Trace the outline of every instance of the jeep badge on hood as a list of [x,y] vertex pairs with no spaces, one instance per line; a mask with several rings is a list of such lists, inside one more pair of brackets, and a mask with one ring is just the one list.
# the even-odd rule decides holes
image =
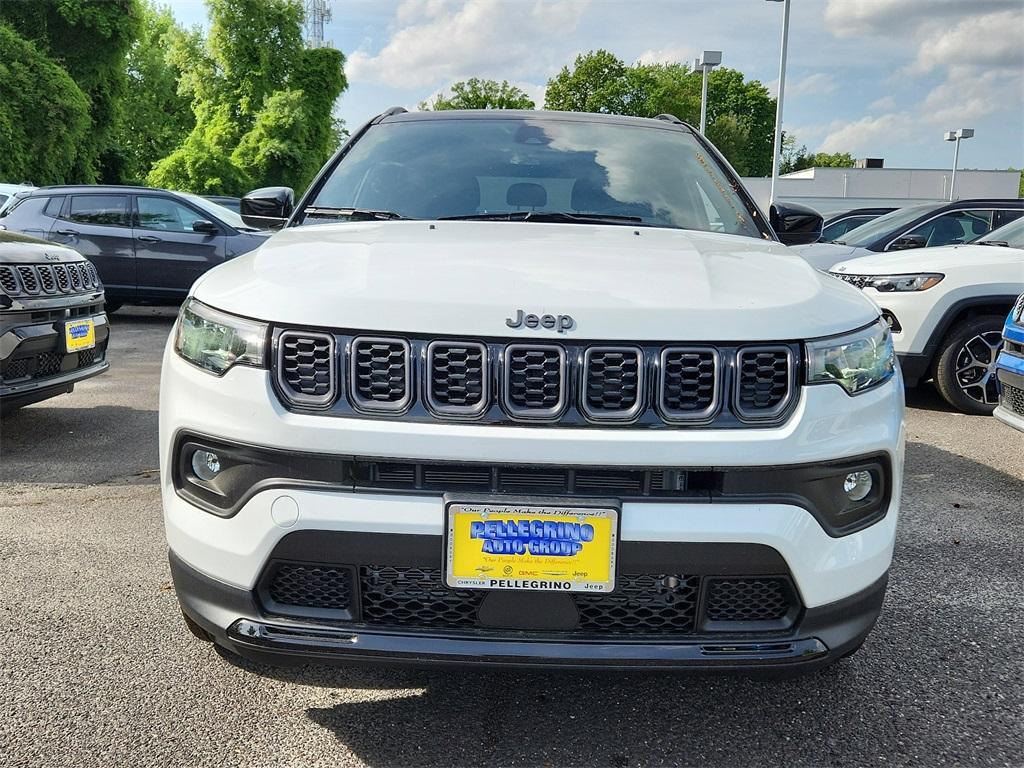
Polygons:
[[576,324],[574,318],[568,315],[557,315],[545,314],[541,316],[533,314],[525,314],[523,310],[518,309],[515,318],[506,318],[506,326],[516,329],[524,327],[533,328],[542,327],[548,329],[555,329],[561,334],[575,329]]

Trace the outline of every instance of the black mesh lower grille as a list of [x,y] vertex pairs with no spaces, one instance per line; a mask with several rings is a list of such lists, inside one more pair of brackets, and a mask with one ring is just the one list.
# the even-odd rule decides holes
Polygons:
[[[478,621],[478,613],[487,591],[450,589],[445,585],[439,568],[380,565],[363,565],[356,568],[275,561],[263,578],[264,594],[272,601],[271,612],[288,616],[290,606],[296,615],[307,615],[310,609],[348,611],[358,602],[363,624],[397,628],[486,629]],[[607,594],[573,594],[579,617],[579,626],[567,631],[589,634],[672,635],[697,633],[702,576],[679,574],[618,574],[615,592]],[[715,631],[743,631],[745,622],[776,622],[794,615],[800,604],[786,577],[727,578],[706,577],[704,619],[716,623]],[[358,572],[359,600],[355,599],[352,573]]]
[[58,353],[45,352],[38,355],[37,360],[36,377],[38,378],[55,375],[61,372],[62,355]]
[[764,578],[760,579],[711,579],[708,584],[705,611],[708,621],[740,622],[757,621],[772,621],[784,618],[794,604],[794,596],[787,580],[779,578]]
[[1013,413],[1024,416],[1024,390],[1002,382],[1001,404]]
[[[63,366],[65,355],[58,352],[44,352],[36,355],[14,359],[8,362],[3,370],[2,377],[3,382],[12,382],[25,379],[41,379],[56,376],[66,372]],[[94,348],[70,354],[74,356],[74,368],[83,369],[102,362],[105,356],[106,340]]]

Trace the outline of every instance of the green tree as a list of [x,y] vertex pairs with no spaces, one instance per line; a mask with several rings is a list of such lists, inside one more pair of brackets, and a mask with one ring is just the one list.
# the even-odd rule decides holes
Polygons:
[[119,118],[120,104],[126,85],[125,58],[129,48],[138,33],[140,14],[137,0],[33,0],[33,2],[0,2],[0,20],[6,21],[24,38],[34,43],[39,50],[63,67],[89,99],[91,127],[79,143],[73,166],[66,181],[118,181],[117,175],[122,163],[113,137]]
[[90,127],[89,100],[68,73],[4,23],[0,23],[0,148],[0,178],[10,181],[25,181],[40,185],[64,183],[70,178],[79,156],[80,148],[86,140]]
[[548,81],[545,97],[545,109],[555,110],[632,115],[652,117],[651,92],[655,86],[652,75],[646,67],[630,67],[612,53],[602,49],[577,56],[571,70],[566,66],[554,77]]
[[115,142],[124,157],[123,180],[134,182],[143,180],[156,161],[166,156],[180,145],[195,125],[195,118],[190,107],[190,99],[188,93],[179,93],[178,86],[183,70],[172,58],[171,52],[190,38],[176,23],[169,8],[155,5],[147,0],[142,4],[140,32],[126,56],[127,83]]
[[505,81],[485,80],[472,78],[467,81],[456,82],[451,87],[451,95],[447,97],[443,91],[431,102],[425,101],[418,104],[421,110],[490,109],[510,109],[533,110],[536,105],[523,90]]
[[781,152],[780,173],[783,174],[815,167],[854,167],[855,161],[850,153],[809,153],[805,144],[797,148],[795,138],[790,134],[783,133]]

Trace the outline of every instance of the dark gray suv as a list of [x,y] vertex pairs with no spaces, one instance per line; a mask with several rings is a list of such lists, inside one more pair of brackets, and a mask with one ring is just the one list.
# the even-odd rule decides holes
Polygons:
[[62,186],[41,188],[26,195],[0,218],[0,227],[41,238],[74,248],[94,264],[106,288],[108,312],[124,303],[171,304],[183,301],[194,281],[210,268],[262,245],[268,235],[246,225],[238,214],[201,196],[142,187],[112,186]]

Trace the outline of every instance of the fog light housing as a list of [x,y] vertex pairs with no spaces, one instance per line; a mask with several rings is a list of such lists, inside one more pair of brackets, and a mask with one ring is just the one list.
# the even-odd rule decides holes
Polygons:
[[868,497],[872,490],[874,484],[871,473],[867,471],[858,471],[846,474],[843,483],[843,489],[849,499],[854,502],[859,502]]
[[197,450],[192,454],[191,466],[194,473],[199,479],[208,482],[216,478],[222,468],[219,456],[214,452],[206,450]]

